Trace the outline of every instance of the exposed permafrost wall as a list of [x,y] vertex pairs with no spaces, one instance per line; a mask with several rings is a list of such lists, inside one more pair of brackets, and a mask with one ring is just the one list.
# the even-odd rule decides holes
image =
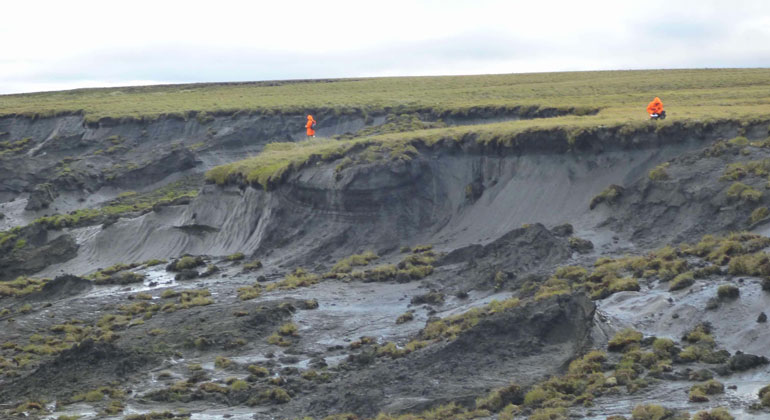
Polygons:
[[488,154],[455,149],[426,151],[410,161],[364,164],[336,172],[334,162],[311,165],[294,173],[274,190],[266,191],[247,186],[220,187],[208,184],[190,205],[163,209],[132,220],[123,220],[83,240],[79,256],[67,264],[65,271],[84,272],[97,267],[117,263],[178,256],[183,253],[219,255],[241,252],[254,255],[273,265],[284,263],[288,266],[319,263],[318,257],[332,253],[341,256],[367,249],[383,252],[405,245],[431,243],[448,250],[474,243],[486,243],[523,224],[540,222],[549,226],[571,222],[583,237],[602,242],[615,234],[596,227],[610,215],[606,208],[589,211],[590,200],[610,184],[628,185],[647,176],[649,169],[684,152],[706,146],[707,141],[736,134],[739,127],[723,126],[706,133],[683,134],[679,141],[637,142],[632,138],[619,138],[613,150],[558,153]]

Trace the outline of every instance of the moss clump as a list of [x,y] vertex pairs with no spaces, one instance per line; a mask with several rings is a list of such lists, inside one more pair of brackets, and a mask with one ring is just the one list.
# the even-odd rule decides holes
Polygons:
[[382,265],[363,271],[354,271],[348,274],[331,274],[338,278],[346,278],[368,282],[379,282],[395,280],[399,282],[407,282],[424,278],[431,274],[434,268],[432,265],[435,260],[435,255],[428,246],[416,246],[412,251],[412,253],[403,258],[397,265]]
[[670,420],[687,419],[690,415],[677,415],[677,413],[671,410],[655,404],[648,404],[644,405],[637,405],[633,410],[631,420]]
[[278,387],[274,387],[263,391],[259,394],[258,399],[259,403],[264,403],[283,404],[288,403],[291,399],[291,397],[287,391],[282,388]]
[[[691,402],[703,402],[708,401],[707,395],[715,395],[724,393],[724,386],[721,382],[711,379],[705,382],[691,386],[690,394],[691,398],[690,399]],[[692,398],[693,394],[698,398],[706,398],[697,401]]]
[[750,222],[752,223],[756,223],[766,218],[770,215],[770,209],[769,211],[767,207],[762,206],[757,208],[751,213],[750,218]]
[[648,176],[650,180],[655,181],[661,181],[669,179],[669,176],[666,170],[669,166],[668,162],[659,165],[649,171]]
[[301,308],[307,310],[313,310],[319,308],[319,303],[317,299],[313,298],[314,299],[308,299],[301,302],[300,305]]
[[14,410],[15,413],[43,413],[47,412],[45,407],[45,403],[41,401],[28,401],[17,406]]
[[521,400],[522,391],[521,387],[516,384],[510,384],[510,385],[495,390],[486,396],[476,399],[475,404],[476,408],[490,411],[491,412],[498,412],[508,405],[513,403],[514,401]]
[[735,420],[735,418],[725,409],[721,407],[717,407],[709,411],[705,410],[697,412],[693,417],[692,420]]
[[222,369],[228,368],[232,366],[233,362],[229,359],[225,357],[221,356],[217,356],[215,359],[215,367]]
[[251,374],[257,377],[267,377],[269,374],[269,370],[266,368],[261,366],[255,365],[250,365],[246,368]]
[[192,289],[180,292],[168,290],[164,292],[161,296],[163,298],[178,297],[177,303],[168,303],[163,305],[160,310],[163,312],[174,312],[183,309],[187,309],[198,306],[206,306],[214,303],[213,299],[210,298],[211,294],[208,289]]
[[748,146],[750,142],[749,141],[746,137],[742,136],[738,136],[728,140],[729,144],[733,146],[743,147]]
[[291,346],[292,342],[283,337],[276,332],[269,336],[267,340],[268,343],[273,345],[277,345],[282,347],[286,347]]
[[39,292],[42,288],[50,279],[39,279],[25,276],[21,276],[11,281],[0,281],[0,298],[7,297],[19,297],[28,295],[34,293]]
[[263,267],[263,263],[259,260],[255,260],[244,264],[243,267],[243,271],[252,271],[257,270]]
[[[153,411],[153,412],[143,414],[139,414],[129,415],[124,418],[124,420],[162,420],[178,418],[178,416],[171,412],[167,411],[161,412],[157,412]],[[184,416],[181,417],[184,418]]]
[[541,300],[558,295],[567,294],[571,292],[574,285],[579,285],[584,283],[587,278],[587,271],[585,268],[576,266],[559,267],[554,274],[540,286],[535,295],[535,300]]
[[755,161],[739,162],[733,163],[728,165],[719,180],[736,181],[751,175],[759,177],[764,177],[770,174],[770,159],[764,159]]
[[[415,415],[411,414],[398,415],[394,415],[382,413],[377,416],[375,420],[442,420],[446,419],[457,420],[469,420],[484,417],[488,417],[492,414],[489,411],[481,409],[471,410],[467,409],[453,402],[448,404],[432,408]],[[340,419],[336,418],[332,420],[356,420],[350,418]]]
[[764,407],[770,407],[770,385],[767,385],[763,387],[758,391],[758,396],[760,401],[760,405]]
[[249,389],[249,385],[246,381],[240,380],[234,380],[230,385],[230,390],[236,392],[244,391],[245,390]]
[[442,305],[445,301],[445,296],[443,293],[433,290],[429,291],[431,292],[415,296],[411,299],[410,303],[414,305],[428,304],[429,305]]
[[653,343],[653,349],[656,354],[660,357],[667,357],[671,355],[675,348],[675,344],[673,340],[666,338],[656,338]]
[[398,317],[396,321],[396,324],[402,324],[413,320],[414,316],[412,312],[406,312]]
[[227,394],[230,390],[223,386],[212,382],[205,382],[199,385],[198,384],[198,389],[205,392],[209,392],[213,394]]
[[683,289],[691,286],[695,283],[694,277],[694,273],[690,271],[677,275],[671,282],[669,285],[669,291],[674,291]]
[[143,274],[128,271],[124,271],[105,277],[103,277],[98,274],[92,278],[95,284],[102,285],[123,285],[136,283],[143,282],[146,276]]
[[144,262],[141,264],[145,267],[150,267],[158,265],[167,263],[167,260],[161,259],[152,259]]
[[715,342],[713,337],[711,334],[711,328],[710,324],[706,323],[701,323],[685,334],[682,339],[689,343],[701,343],[714,344]]
[[240,261],[244,259],[245,259],[245,255],[240,252],[239,252],[225,256],[225,260],[233,262]]
[[740,182],[735,182],[728,188],[727,193],[727,197],[735,200],[739,200],[751,202],[755,202],[759,201],[762,197],[762,192]]
[[339,261],[334,265],[330,271],[330,274],[349,273],[351,272],[353,267],[361,266],[365,266],[379,257],[372,251],[367,251],[361,254],[354,254]]
[[309,273],[301,267],[296,269],[291,273],[286,276],[283,280],[267,285],[265,289],[266,291],[281,290],[290,290],[302,287],[307,287],[318,283],[320,279],[320,276]]
[[245,286],[237,288],[237,294],[240,300],[249,300],[254,299],[260,296],[262,291],[262,288],[260,284],[257,283],[251,286]]
[[728,269],[728,273],[734,275],[746,275],[765,276],[770,275],[770,258],[764,251],[755,253],[735,256],[729,260]]
[[608,351],[623,351],[640,343],[643,337],[642,333],[630,328],[626,328],[616,333],[608,343]]
[[287,323],[280,326],[277,332],[281,335],[284,336],[298,336],[298,327],[296,324],[292,323]]
[[196,256],[186,255],[171,262],[166,268],[167,271],[177,272],[179,271],[192,269],[198,267],[205,265],[205,260],[200,256]]
[[541,408],[534,410],[532,414],[529,416],[529,420],[567,420],[567,409],[560,407],[549,407],[547,408]]
[[717,291],[717,295],[720,300],[737,299],[740,295],[740,290],[737,286],[730,284],[720,285]]
[[605,202],[609,204],[612,204],[616,202],[618,198],[622,195],[624,191],[624,187],[614,184],[612,184],[597,195],[593,197],[588,207],[592,210],[601,203]]

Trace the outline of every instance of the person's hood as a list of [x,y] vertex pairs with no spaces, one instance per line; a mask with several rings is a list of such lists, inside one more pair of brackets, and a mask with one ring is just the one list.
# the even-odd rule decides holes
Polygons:
[[308,115],[307,118],[308,120],[312,120],[313,119],[312,115]]

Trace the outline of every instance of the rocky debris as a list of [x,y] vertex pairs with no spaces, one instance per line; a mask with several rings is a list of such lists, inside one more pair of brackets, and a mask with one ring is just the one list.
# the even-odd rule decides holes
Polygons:
[[767,321],[767,316],[765,312],[761,312],[759,316],[757,318],[757,322],[760,323],[766,323]]
[[736,354],[731,357],[728,362],[728,366],[730,370],[737,372],[748,370],[762,365],[768,364],[768,360],[766,357],[749,354],[745,354],[741,352],[736,352]]
[[32,192],[30,194],[25,210],[32,211],[43,209],[48,207],[58,196],[58,192],[53,185],[49,183],[36,185]]

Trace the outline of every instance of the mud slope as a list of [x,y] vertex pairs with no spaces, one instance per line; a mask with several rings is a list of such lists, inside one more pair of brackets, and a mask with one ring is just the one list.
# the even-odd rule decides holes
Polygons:
[[[668,211],[649,211],[638,223],[652,230],[649,235],[629,229],[624,223],[642,205],[629,201],[618,204],[630,214],[624,217],[603,205],[592,211],[589,207],[591,199],[611,184],[632,185],[645,182],[650,169],[687,152],[703,149],[711,138],[721,136],[719,129],[707,135],[685,132],[669,142],[636,148],[634,139],[618,139],[616,143],[626,146],[606,147],[602,151],[590,150],[559,153],[530,152],[510,154],[478,151],[425,151],[409,161],[364,164],[337,171],[335,162],[312,165],[294,173],[282,184],[268,192],[252,187],[228,187],[206,186],[188,207],[169,208],[135,219],[121,221],[104,230],[85,229],[75,233],[82,247],[77,258],[57,269],[82,274],[95,267],[121,262],[173,257],[184,253],[220,255],[241,252],[280,263],[307,264],[320,263],[319,258],[342,257],[363,248],[384,252],[415,243],[430,243],[448,250],[474,244],[484,244],[523,224],[540,223],[551,226],[570,222],[578,233],[601,247],[616,239],[637,241],[653,237],[659,244],[682,234],[692,235],[688,225],[675,217],[660,220],[660,213],[677,211],[677,201],[665,201]],[[714,173],[726,163],[726,155],[704,163]],[[704,188],[692,205],[711,211],[700,204],[708,193]],[[729,227],[733,213],[711,231]],[[671,181],[672,188],[687,188],[684,182]],[[734,134],[736,127],[723,127],[726,135]],[[708,226],[696,230],[699,234],[710,230]],[[683,207],[680,218],[692,210]],[[697,165],[691,172],[700,175]]]

